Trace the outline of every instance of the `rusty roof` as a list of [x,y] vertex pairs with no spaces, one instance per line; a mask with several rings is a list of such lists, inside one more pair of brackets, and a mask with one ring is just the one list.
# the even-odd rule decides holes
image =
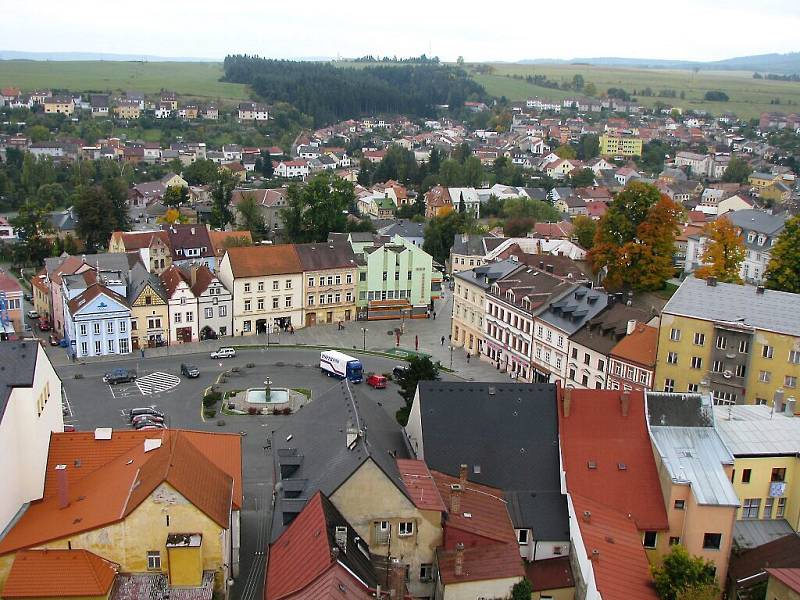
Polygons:
[[2,592],[2,598],[28,598],[94,596],[105,596],[110,591],[120,566],[82,548],[71,550],[25,550],[17,553]]
[[630,334],[621,339],[610,351],[610,355],[616,358],[622,359],[635,364],[651,368],[655,367],[658,341],[658,328],[641,323],[637,323],[635,330]]
[[531,581],[534,591],[540,591],[570,588],[574,586],[574,580],[569,555],[560,557],[534,561],[526,563],[525,569],[528,579]]
[[447,550],[441,547],[436,550],[439,575],[445,585],[471,581],[482,581],[518,577],[522,578],[525,573],[517,542],[512,543],[499,543],[466,547],[463,551],[463,569],[461,575],[455,575],[455,561],[458,550]]
[[219,259],[224,255],[227,248],[226,244],[230,241],[236,241],[243,240],[248,244],[252,244],[253,241],[252,236],[250,231],[227,231],[209,230],[209,236],[215,254]]
[[[43,499],[32,504],[0,542],[0,555],[9,552],[103,527],[128,517],[161,483],[166,483],[184,496],[197,508],[222,527],[228,527],[228,510],[241,508],[241,436],[174,430],[165,430],[160,432],[114,431],[111,440],[96,440],[92,432],[68,433],[52,433],[51,438]],[[70,504],[64,508],[59,507],[55,467],[60,464],[66,465]],[[145,450],[145,440],[152,445],[153,449]]]
[[419,509],[446,512],[445,506],[431,472],[424,461],[411,459],[396,459],[397,467],[403,482],[415,506]]
[[170,300],[181,283],[184,283],[191,289],[189,278],[183,271],[173,264],[160,274],[160,278]]
[[288,274],[298,274],[304,271],[298,255],[293,244],[284,244],[282,245],[270,245],[247,247],[236,247],[228,249],[227,254],[234,277],[241,278]]
[[116,239],[121,240],[126,251],[137,250],[151,247],[155,240],[159,240],[168,246],[169,244],[169,239],[166,231],[162,230],[154,230],[156,231],[134,232],[128,232],[116,231],[112,233],[112,240]]

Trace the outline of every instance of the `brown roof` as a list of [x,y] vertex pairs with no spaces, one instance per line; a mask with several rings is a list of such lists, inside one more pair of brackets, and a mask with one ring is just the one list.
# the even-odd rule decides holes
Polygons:
[[409,459],[396,459],[398,470],[408,493],[417,508],[421,510],[429,510],[447,512],[431,473],[424,461]]
[[220,259],[224,254],[227,249],[226,244],[231,240],[238,240],[243,238],[251,245],[253,241],[252,236],[250,231],[227,231],[209,230],[209,236],[215,255]]
[[45,280],[47,276],[46,268],[42,268],[31,280],[32,285],[37,288],[42,292],[49,295],[49,287]]
[[184,254],[176,254],[177,250],[181,249],[198,248],[206,248],[200,253],[200,257],[214,257],[214,251],[210,238],[208,229],[205,225],[191,224],[174,224],[169,226],[167,233],[169,240],[169,245],[172,251],[172,261],[188,260],[188,257]]
[[468,547],[463,549],[463,569],[461,575],[455,575],[455,561],[457,550],[446,550],[442,548],[437,548],[437,559],[440,578],[445,585],[469,581],[482,581],[518,577],[522,578],[525,574],[517,543],[501,543]]
[[796,568],[781,568],[775,569],[771,568],[766,570],[771,576],[779,581],[792,590],[796,592],[800,593],[800,569]]
[[16,278],[12,277],[5,272],[0,269],[0,291],[8,293],[21,293],[22,289],[19,283]]
[[656,358],[658,341],[658,328],[641,323],[637,323],[636,329],[617,343],[610,352],[610,356],[643,366],[653,368],[656,362]]
[[542,591],[569,588],[574,586],[574,581],[569,556],[561,557],[535,561],[527,563],[525,568],[526,574],[532,585],[534,591]]
[[[190,288],[195,296],[199,296],[207,290],[210,284],[214,281],[215,277],[214,273],[205,265],[190,265],[181,268],[182,274],[185,280],[190,284]],[[193,269],[195,270],[195,280],[194,284],[191,284]]]
[[110,591],[120,566],[82,548],[72,550],[25,550],[17,553],[2,592],[2,598],[28,598],[94,596],[105,596]]
[[148,248],[153,244],[154,238],[160,239],[164,244],[169,245],[169,239],[166,231],[160,230],[159,231],[139,232],[128,232],[116,231],[112,233],[112,241],[120,238],[126,251],[137,250],[144,248]]
[[187,275],[175,265],[172,265],[160,274],[160,278],[163,285],[168,294],[168,298],[171,298],[181,283],[186,283],[187,286],[190,286],[190,281]]
[[[740,554],[734,553],[731,558],[728,577],[734,582],[748,579],[747,586],[766,579],[765,571],[766,567],[781,568],[795,568],[800,567],[800,534],[792,533],[752,549],[745,551]],[[761,575],[756,581],[748,578],[754,578]]]
[[[112,290],[98,283],[92,283],[82,292],[76,296],[67,303],[68,310],[74,315],[81,308],[102,294],[107,296],[126,307],[130,307],[126,299]],[[87,277],[92,278],[87,273]]]
[[[97,440],[92,432],[51,434],[43,499],[33,503],[0,542],[0,555],[103,527],[128,517],[161,483],[167,483],[221,527],[228,527],[228,511],[241,507],[241,436],[176,430],[165,430],[160,432],[114,431],[111,440]],[[60,464],[66,465],[70,504],[65,508],[59,508],[55,467]],[[145,452],[145,440],[157,440],[158,447]]]
[[235,278],[301,273],[304,271],[294,244],[285,244],[283,245],[273,245],[246,247],[236,247],[228,249],[227,254],[233,274]]
[[295,244],[294,247],[298,255],[301,264],[304,271],[312,271],[342,268],[356,268],[355,255],[350,244],[336,244],[324,242],[323,243]]

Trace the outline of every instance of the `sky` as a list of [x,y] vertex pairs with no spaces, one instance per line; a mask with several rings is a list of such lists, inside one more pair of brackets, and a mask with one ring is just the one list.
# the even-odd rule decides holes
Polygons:
[[384,56],[416,56],[426,52],[449,62],[462,55],[466,61],[512,61],[537,58],[615,57],[674,59],[702,61],[775,52],[785,53],[800,50],[796,32],[800,29],[800,0],[641,0],[623,4],[590,0],[551,1],[543,0],[513,0],[497,3],[468,0],[336,1],[325,0],[241,2],[228,3],[217,0],[142,0],[126,3],[91,0],[76,0],[68,5],[56,0],[36,0],[35,8],[28,2],[0,0],[0,50],[39,52],[83,52],[188,57],[221,58],[228,54],[245,53],[277,58]]

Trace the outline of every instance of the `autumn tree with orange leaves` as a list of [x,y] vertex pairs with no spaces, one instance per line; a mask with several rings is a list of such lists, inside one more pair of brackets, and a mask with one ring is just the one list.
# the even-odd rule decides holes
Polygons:
[[746,251],[742,237],[729,219],[722,217],[705,225],[704,232],[708,241],[702,256],[703,265],[694,272],[696,277],[705,279],[709,277],[715,277],[719,282],[734,283],[743,283],[739,274],[740,266],[745,257]]
[[595,236],[594,246],[587,255],[595,273],[605,271],[604,286],[611,291],[624,288],[642,291],[661,289],[674,272],[673,260],[675,239],[679,232],[678,223],[682,209],[652,185],[633,181],[615,199],[599,222]]

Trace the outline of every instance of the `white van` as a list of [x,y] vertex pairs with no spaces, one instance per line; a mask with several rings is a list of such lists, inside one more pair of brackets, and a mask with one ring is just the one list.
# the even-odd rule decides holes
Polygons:
[[210,354],[211,359],[224,358],[231,358],[236,356],[236,352],[234,348],[230,347],[222,347],[215,351]]

